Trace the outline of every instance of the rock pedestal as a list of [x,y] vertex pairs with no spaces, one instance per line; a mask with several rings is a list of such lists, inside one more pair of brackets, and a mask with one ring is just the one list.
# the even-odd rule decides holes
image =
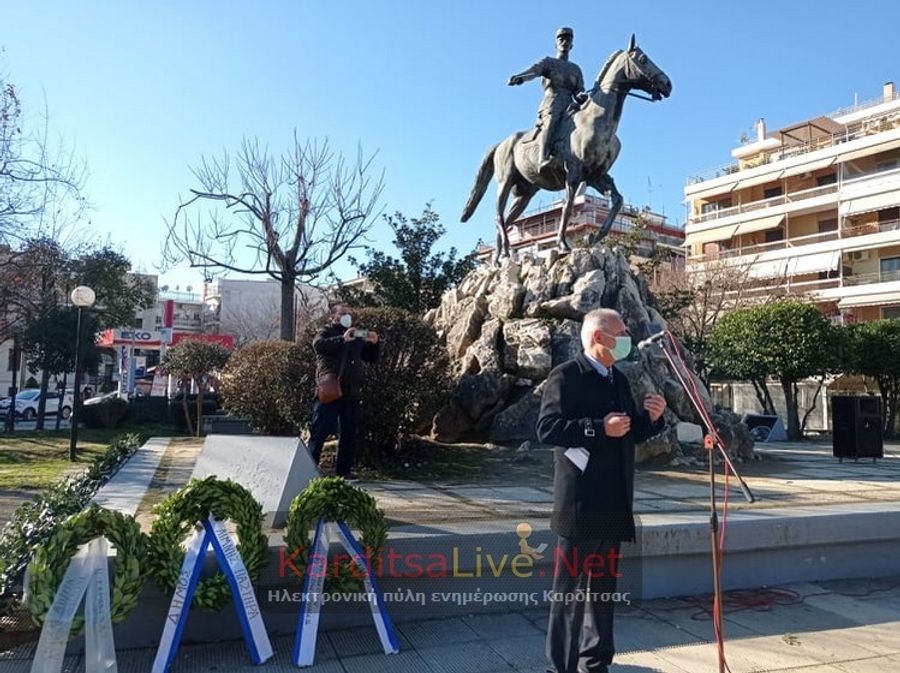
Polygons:
[[[426,313],[425,320],[439,332],[455,365],[459,381],[453,398],[435,417],[432,430],[435,439],[449,442],[460,440],[510,442],[534,440],[542,384],[553,367],[581,353],[580,328],[585,313],[600,307],[618,310],[636,342],[651,335],[651,324],[667,325],[644,279],[634,272],[622,251],[601,246],[574,249],[570,255],[541,258],[526,255],[517,260],[507,259],[498,267],[483,265],[472,271],[457,287],[444,294],[440,306]],[[638,461],[673,453],[679,445],[675,428],[678,421],[698,422],[686,395],[670,371],[663,355],[656,349],[638,352],[634,359],[617,365],[626,375],[637,399],[650,391],[666,396],[669,431],[636,448]],[[724,436],[732,438],[731,452],[745,457],[752,454],[752,438],[735,416],[720,412],[714,417]],[[697,381],[702,396],[711,408],[708,391]]]

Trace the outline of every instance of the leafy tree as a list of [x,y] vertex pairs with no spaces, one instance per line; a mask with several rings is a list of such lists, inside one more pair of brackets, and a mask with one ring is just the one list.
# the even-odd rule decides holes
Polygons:
[[167,373],[183,381],[183,405],[188,433],[195,434],[191,421],[187,399],[191,381],[196,382],[198,393],[196,403],[196,436],[200,437],[203,401],[204,394],[208,387],[208,376],[213,372],[222,369],[228,362],[230,355],[229,351],[221,345],[194,340],[186,340],[167,350],[165,358],[162,364]]
[[361,151],[352,162],[334,154],[327,143],[300,142],[295,134],[291,147],[280,156],[271,154],[255,140],[245,139],[234,162],[226,153],[222,158],[203,159],[194,171],[197,187],[190,189],[190,197],[180,203],[169,225],[163,248],[164,265],[170,266],[186,260],[194,268],[237,272],[271,277],[281,284],[280,339],[293,342],[295,335],[295,288],[298,282],[309,282],[327,274],[332,266],[360,243],[370,226],[383,187],[382,178],[372,179],[372,158],[364,158]]
[[56,240],[43,237],[26,241],[22,248],[8,258],[3,274],[7,281],[0,290],[0,295],[10,312],[18,317],[23,326],[23,348],[31,371],[41,370],[41,386],[42,394],[37,417],[37,428],[42,430],[50,377],[68,372],[74,361],[74,336],[76,328],[76,311],[68,304],[70,291],[78,285],[87,285],[94,290],[97,298],[96,305],[82,315],[82,360],[85,370],[96,370],[99,358],[92,336],[103,329],[131,323],[137,311],[152,306],[155,296],[155,288],[150,280],[129,274],[130,264],[128,258],[108,246],[99,248],[83,246],[68,251]]
[[849,352],[848,365],[849,371],[871,377],[876,381],[885,404],[884,431],[886,435],[893,437],[900,403],[900,319],[883,319],[849,326],[848,331]]
[[408,218],[399,212],[383,217],[394,233],[393,244],[399,253],[397,258],[378,250],[367,250],[368,261],[361,263],[351,257],[359,272],[372,286],[371,292],[343,288],[342,299],[348,303],[359,306],[386,306],[398,308],[420,315],[429,309],[438,306],[443,293],[464,278],[476,265],[474,252],[458,259],[456,249],[452,248],[446,253],[432,253],[436,241],[446,232],[439,216],[428,203],[419,218]]
[[714,328],[709,342],[711,358],[715,372],[731,378],[751,380],[764,409],[773,414],[774,407],[767,385],[767,378],[771,376],[779,379],[786,402],[788,436],[793,440],[801,439],[808,413],[801,424],[798,409],[798,382],[811,376],[820,379],[816,399],[827,374],[838,369],[842,348],[840,331],[812,305],[796,300],[784,300],[731,312],[721,318]]

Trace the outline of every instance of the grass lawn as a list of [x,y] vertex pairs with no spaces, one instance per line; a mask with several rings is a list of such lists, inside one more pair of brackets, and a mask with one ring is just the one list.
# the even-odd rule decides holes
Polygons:
[[114,437],[130,432],[136,432],[145,436],[169,436],[174,434],[174,428],[154,425],[133,428],[103,429],[79,429],[77,459],[75,463],[68,461],[69,431],[21,432],[0,435],[0,489],[19,490],[42,490],[67,473],[83,471],[97,456],[102,454]]

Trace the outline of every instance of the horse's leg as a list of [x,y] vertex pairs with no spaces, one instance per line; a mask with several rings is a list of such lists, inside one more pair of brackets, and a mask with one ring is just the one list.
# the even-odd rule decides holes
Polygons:
[[581,175],[580,168],[576,169],[567,165],[566,198],[562,212],[557,237],[557,246],[560,252],[569,252],[571,249],[566,237],[566,231],[573,207],[576,194],[581,184]]
[[[515,196],[509,212],[506,218],[506,222],[513,223],[518,219],[525,210],[530,201],[539,189],[529,183],[522,181],[514,192]],[[508,236],[506,236],[506,230],[504,227],[504,243],[506,256],[510,254]]]
[[507,218],[504,217],[508,198],[514,183],[509,176],[499,186],[497,194],[497,213],[496,217],[497,233],[497,241],[494,258],[495,265],[499,265],[501,257],[509,255],[509,245],[506,227]]
[[600,229],[596,235],[592,235],[589,239],[589,244],[594,244],[599,242],[605,238],[611,227],[623,204],[623,198],[617,189],[614,180],[610,175],[607,174],[591,185],[600,193],[608,193],[610,197],[610,209]]

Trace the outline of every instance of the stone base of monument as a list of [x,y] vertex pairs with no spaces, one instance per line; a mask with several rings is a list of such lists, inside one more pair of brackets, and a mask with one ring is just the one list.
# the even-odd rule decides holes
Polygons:
[[194,469],[192,477],[201,478],[213,475],[222,480],[231,479],[248,489],[256,500],[262,504],[267,526],[280,527],[284,524],[290,504],[296,495],[304,489],[310,480],[321,475],[302,440],[294,437],[282,437],[235,435],[213,435],[207,437]]
[[[431,525],[391,527],[388,543],[395,563],[392,573],[386,561],[379,580],[392,621],[400,622],[474,613],[549,609],[545,593],[551,586],[554,538],[545,521],[536,521],[528,542],[532,549],[544,548],[540,558],[528,563],[512,560],[521,553],[515,519]],[[730,513],[728,521],[728,538],[723,574],[723,589],[729,590],[807,581],[896,575],[896,559],[900,553],[900,503],[875,503]],[[619,568],[619,592],[628,592],[632,605],[642,599],[708,594],[711,590],[710,539],[707,516],[700,514],[667,514],[641,516],[640,545],[625,544]],[[292,574],[280,532],[271,531],[269,562],[256,591],[270,636],[293,634],[296,628],[302,583]],[[146,586],[137,610],[115,630],[117,648],[153,647],[158,641],[171,598],[150,585]],[[228,605],[218,612],[191,611],[183,642],[212,642],[242,637],[233,606]],[[373,627],[368,604],[358,596],[347,595],[323,605],[321,625],[322,630],[360,626]],[[428,568],[446,568],[442,576],[429,577]],[[207,556],[208,571],[216,569],[213,555]],[[78,651],[84,641],[76,639],[71,646]]]

